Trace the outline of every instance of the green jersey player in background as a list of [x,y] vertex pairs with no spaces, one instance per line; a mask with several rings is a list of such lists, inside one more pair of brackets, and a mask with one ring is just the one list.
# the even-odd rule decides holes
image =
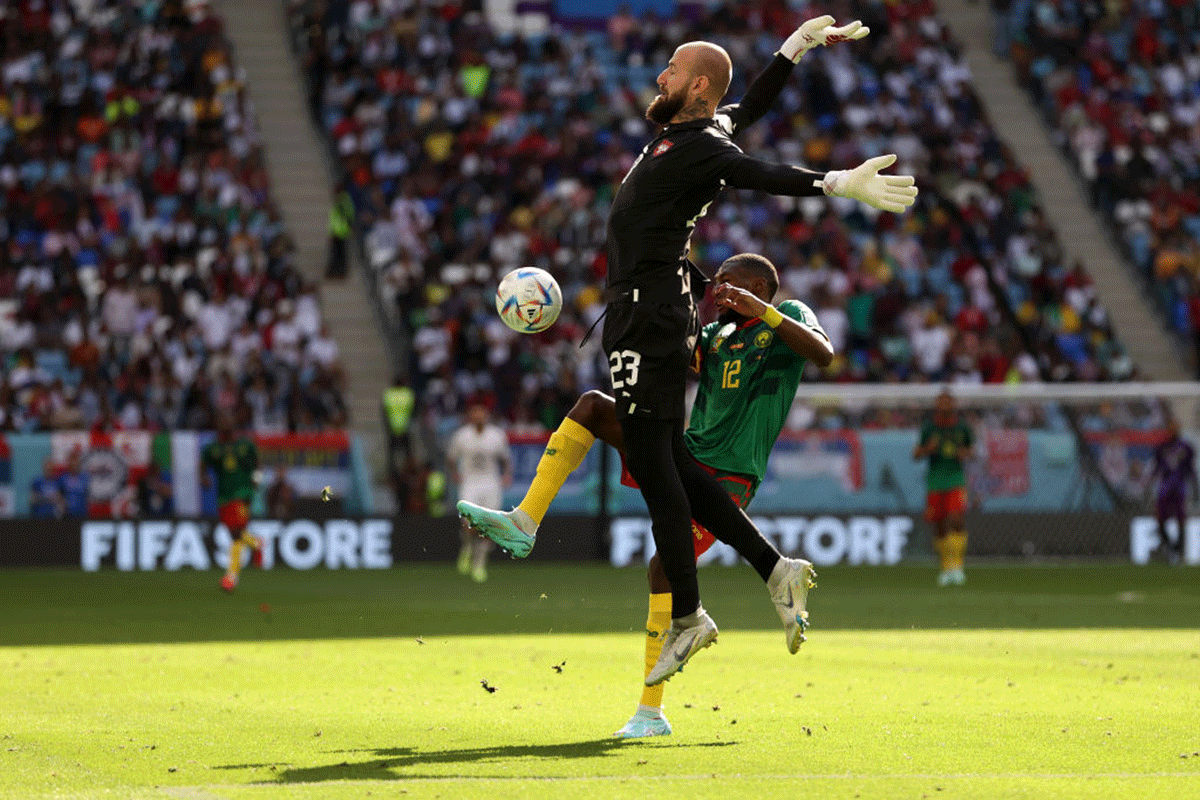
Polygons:
[[954,397],[947,391],[942,391],[937,398],[932,418],[922,428],[912,455],[914,460],[928,459],[926,509],[925,518],[933,527],[933,545],[940,558],[941,570],[938,579],[938,586],[965,584],[964,562],[967,544],[967,535],[964,518],[967,505],[966,463],[969,459],[974,443],[973,430],[960,419]]
[[[778,275],[771,261],[756,254],[738,254],[724,261],[715,276],[714,298],[720,311],[718,320],[706,326],[699,336],[693,366],[701,379],[685,437],[690,454],[722,484],[742,509],[750,502],[765,474],[768,457],[785,421],[807,360],[826,367],[833,358],[833,348],[812,311],[800,301],[788,300],[775,307],[769,303],[778,290]],[[538,525],[571,471],[579,466],[596,437],[623,452],[622,434],[614,399],[596,390],[583,394],[550,439],[525,498],[514,511],[507,513],[461,502],[457,510],[472,527],[508,549],[525,545],[520,555],[527,554]],[[645,669],[647,676],[659,658],[664,635],[671,623],[671,589],[657,552],[647,568],[650,591],[645,647]],[[663,685],[645,686],[637,712],[615,735],[624,739],[671,734],[671,728],[662,712]],[[716,538],[696,522],[692,524],[696,557],[708,550]],[[805,617],[795,637],[788,637],[792,653],[804,638]],[[626,470],[622,482],[634,485]]]
[[231,540],[227,570],[221,581],[221,587],[228,593],[233,591],[239,580],[243,547],[251,547],[251,561],[257,568],[262,566],[262,542],[247,531],[251,503],[254,495],[258,465],[258,451],[253,439],[236,434],[232,413],[224,412],[218,419],[215,441],[204,447],[201,453],[201,470],[203,486],[211,487],[215,477],[219,521],[227,527]]

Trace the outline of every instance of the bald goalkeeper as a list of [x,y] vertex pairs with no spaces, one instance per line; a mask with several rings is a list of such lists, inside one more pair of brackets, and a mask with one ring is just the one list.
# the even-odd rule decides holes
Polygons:
[[[646,685],[658,684],[679,670],[695,652],[716,640],[717,628],[700,603],[691,525],[693,518],[740,553],[767,583],[787,631],[790,650],[801,641],[811,564],[781,557],[712,475],[691,458],[684,441],[686,376],[700,330],[692,290],[702,297],[704,278],[686,257],[690,232],[720,191],[727,186],[791,196],[833,195],[854,198],[880,209],[898,213],[913,204],[916,192],[912,177],[878,175],[879,170],[895,162],[895,155],[877,157],[851,170],[819,173],[789,165],[768,163],[743,154],[732,138],[768,111],[802,54],[812,47],[866,36],[868,30],[857,22],[835,29],[829,16],[809,20],[790,36],[738,105],[718,106],[730,85],[732,64],[724,48],[703,41],[680,45],[656,81],[661,92],[647,108],[646,117],[664,128],[641,152],[615,194],[608,219],[607,305],[602,342],[608,361],[629,471],[640,487],[651,518],[654,540],[672,590],[672,619],[659,660],[646,679]],[[573,440],[550,442],[538,470],[574,468],[566,454],[586,452],[590,436],[581,430]],[[530,552],[535,524],[514,533],[501,544],[518,556]],[[794,323],[770,305],[760,317],[771,328]]]

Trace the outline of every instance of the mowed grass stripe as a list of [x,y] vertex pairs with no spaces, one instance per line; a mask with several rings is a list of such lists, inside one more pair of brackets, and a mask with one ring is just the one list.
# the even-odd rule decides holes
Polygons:
[[1200,761],[1178,757],[1200,749],[1193,710],[1200,705],[1191,650],[1193,631],[1032,632],[986,631],[832,632],[810,641],[796,658],[786,654],[780,632],[730,632],[668,685],[666,705],[677,732],[671,738],[628,744],[607,737],[634,709],[638,694],[640,637],[625,634],[434,638],[421,645],[410,639],[21,648],[0,649],[0,663],[18,665],[15,692],[2,701],[11,766],[0,778],[8,796],[48,796],[71,790],[237,785],[230,778],[277,787],[349,787],[388,778],[401,783],[496,779],[515,787],[539,782],[706,775],[740,791],[765,776],[923,780],[932,775],[960,781],[1024,775],[1039,785],[1071,777],[1196,775]]
[[362,797],[364,792],[423,797],[623,797],[670,791],[667,779],[685,780],[689,797],[1046,797],[1200,797],[1200,635],[1195,628],[1200,602],[1194,571],[1101,567],[1019,570],[1008,567],[971,570],[968,588],[939,592],[928,568],[824,570],[810,606],[816,625],[799,656],[790,656],[761,586],[745,568],[702,572],[706,603],[722,628],[721,640],[668,684],[665,701],[676,735],[646,742],[619,742],[608,737],[633,712],[639,693],[645,595],[640,570],[501,563],[483,588],[463,581],[443,564],[368,573],[249,573],[233,597],[213,591],[216,574],[3,573],[0,662],[6,678],[0,698],[0,797]]
[[[641,631],[646,613],[646,582],[643,568],[528,563],[499,559],[483,586],[464,581],[448,564],[408,564],[384,571],[246,571],[238,591],[230,597],[217,590],[218,572],[139,573],[15,570],[0,573],[0,645],[141,642],[235,641],[564,632],[568,633]],[[933,566],[823,568],[809,603],[816,630],[1034,628],[1196,628],[1200,617],[1200,581],[1195,570],[1109,564],[1060,567],[987,566],[970,568],[968,586],[943,589],[935,587]],[[748,567],[706,568],[700,574],[702,598],[723,630],[746,629],[775,630],[779,624],[762,584]]]

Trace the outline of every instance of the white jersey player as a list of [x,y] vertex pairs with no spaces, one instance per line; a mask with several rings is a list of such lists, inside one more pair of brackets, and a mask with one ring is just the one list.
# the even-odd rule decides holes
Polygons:
[[[501,507],[504,487],[512,481],[512,457],[506,433],[499,427],[490,423],[488,409],[483,404],[474,404],[467,409],[467,423],[454,432],[450,440],[447,454],[451,479],[458,487],[458,499],[493,508]],[[458,569],[461,574],[470,574],[476,582],[486,581],[486,562],[493,543],[469,528],[465,522],[460,531],[462,546],[458,561]]]

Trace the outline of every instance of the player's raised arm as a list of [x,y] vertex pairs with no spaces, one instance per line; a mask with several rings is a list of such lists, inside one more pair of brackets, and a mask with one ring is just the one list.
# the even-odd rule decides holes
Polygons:
[[768,162],[746,155],[739,150],[733,149],[722,160],[720,177],[729,186],[733,188],[762,191],[775,195],[794,196],[798,197],[817,196],[823,193],[822,182],[826,174],[793,165]]
[[844,26],[833,27],[834,17],[825,15],[805,22],[783,42],[774,59],[754,80],[739,103],[719,109],[717,113],[718,119],[724,114],[731,123],[729,133],[733,135],[742,128],[752,124],[762,117],[775,101],[789,77],[794,66],[806,52],[816,46],[861,39],[869,33],[869,29],[856,20]]
[[782,313],[774,306],[766,302],[751,292],[728,283],[723,283],[715,287],[713,297],[718,307],[730,309],[747,318],[759,317],[776,331],[782,341],[796,353],[823,368],[831,364],[834,354],[834,349],[826,334],[819,326],[813,327]]

